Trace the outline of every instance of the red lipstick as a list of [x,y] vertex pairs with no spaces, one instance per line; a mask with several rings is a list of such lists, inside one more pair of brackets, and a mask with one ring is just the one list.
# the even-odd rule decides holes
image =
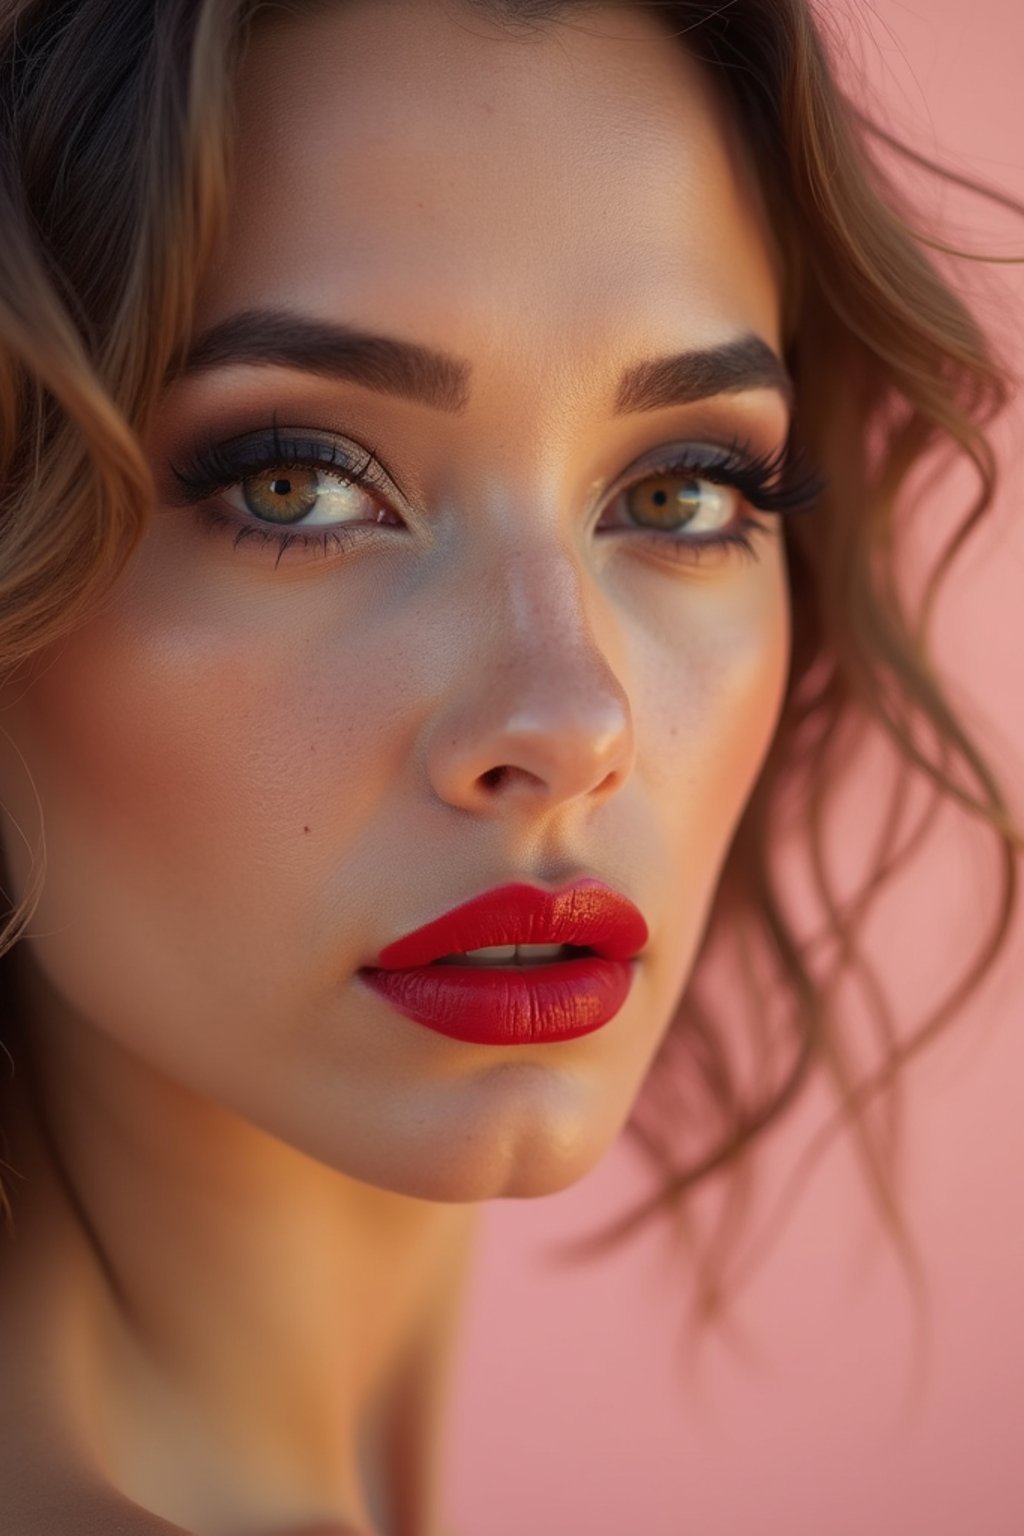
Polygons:
[[[647,923],[634,904],[599,881],[587,879],[553,894],[525,884],[506,885],[473,899],[386,946],[360,977],[402,1014],[445,1035],[471,1043],[507,1045],[567,1040],[599,1029],[623,1007],[635,974],[634,958],[648,941]],[[470,950],[511,945],[569,945],[585,953],[531,963],[530,956],[503,958],[494,965],[459,961]]]

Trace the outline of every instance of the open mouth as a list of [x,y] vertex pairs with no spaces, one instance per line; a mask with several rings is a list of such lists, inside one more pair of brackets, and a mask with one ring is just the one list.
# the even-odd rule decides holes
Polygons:
[[436,966],[456,966],[468,968],[531,968],[594,956],[596,952],[592,948],[569,945],[547,944],[543,945],[515,945],[495,946],[443,957],[432,962]]

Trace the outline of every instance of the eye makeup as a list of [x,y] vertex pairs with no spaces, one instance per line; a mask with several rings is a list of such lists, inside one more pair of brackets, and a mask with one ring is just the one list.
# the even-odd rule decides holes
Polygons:
[[[197,442],[188,461],[170,466],[179,490],[175,502],[192,507],[206,531],[231,538],[235,547],[276,554],[277,564],[288,550],[321,558],[348,550],[371,528],[402,523],[401,515],[391,504],[398,493],[374,450],[305,429],[282,428],[275,422],[272,428],[219,442]],[[826,487],[823,477],[801,452],[793,452],[788,442],[772,453],[755,454],[748,442],[735,438],[726,446],[696,442],[669,451],[624,482],[608,500],[612,506],[647,486],[657,486],[649,494],[657,526],[633,520],[606,530],[646,541],[669,559],[696,565],[710,549],[735,551],[749,562],[757,559],[753,535],[772,533],[773,527],[742,508],[783,515],[811,510]],[[708,506],[733,510],[732,522],[708,534],[686,531]],[[361,492],[367,516],[330,521],[320,503],[333,499],[345,511],[357,510],[360,497],[340,497],[343,487]]]

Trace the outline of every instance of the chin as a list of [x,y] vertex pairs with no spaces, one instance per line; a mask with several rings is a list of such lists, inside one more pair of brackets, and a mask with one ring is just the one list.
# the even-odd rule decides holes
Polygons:
[[556,1194],[570,1187],[588,1174],[608,1149],[602,1147],[592,1158],[567,1160],[556,1149],[532,1147],[514,1156],[469,1158],[460,1163],[449,1157],[443,1165],[428,1169],[419,1167],[402,1170],[390,1169],[374,1177],[363,1176],[361,1181],[396,1194],[434,1203],[466,1204],[506,1198],[527,1199]]
[[434,1202],[467,1203],[506,1198],[530,1199],[563,1191],[587,1175],[610,1149],[627,1111],[610,1123],[582,1117],[579,1102],[574,1116],[564,1103],[528,1102],[529,1095],[520,1095],[515,1103],[496,1107],[493,1096],[485,1113],[478,1104],[473,1112],[457,1116],[453,1113],[419,1124],[413,1137],[380,1138],[391,1149],[389,1157],[346,1169],[364,1182],[410,1197]]

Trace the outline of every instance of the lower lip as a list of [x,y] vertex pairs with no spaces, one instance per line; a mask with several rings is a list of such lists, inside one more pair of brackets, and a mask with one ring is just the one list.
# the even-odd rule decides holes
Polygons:
[[611,960],[596,956],[529,967],[499,969],[433,965],[399,970],[365,969],[358,972],[367,985],[390,1002],[401,1014],[450,1038],[476,1044],[508,1046],[563,1041],[591,1033],[610,1021],[625,1003],[635,974],[635,962]]

